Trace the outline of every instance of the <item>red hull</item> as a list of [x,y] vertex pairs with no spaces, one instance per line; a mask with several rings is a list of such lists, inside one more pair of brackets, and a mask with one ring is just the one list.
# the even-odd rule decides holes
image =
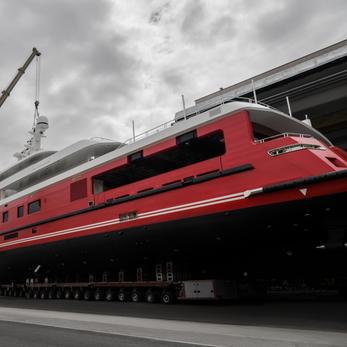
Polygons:
[[[269,155],[267,151],[283,146],[303,143],[317,146],[322,144],[313,138],[293,137],[279,137],[267,142],[254,143],[251,125],[246,110],[228,117],[223,118],[198,128],[196,133],[199,137],[222,129],[224,135],[225,153],[210,159],[96,194],[92,193],[92,178],[112,168],[125,165],[127,157],[118,159],[40,190],[33,194],[8,203],[0,209],[9,212],[9,220],[1,226],[0,255],[3,259],[16,249],[27,248],[29,255],[31,247],[39,245],[54,245],[64,241],[68,246],[69,240],[81,240],[89,236],[144,229],[149,226],[166,225],[180,221],[190,220],[199,219],[208,224],[209,216],[224,215],[228,220],[228,214],[249,209],[261,208],[293,202],[302,203],[347,193],[347,163],[345,154],[332,148],[323,150],[307,149],[288,153],[274,157]],[[15,218],[18,206],[25,206],[33,200],[41,200],[41,212],[26,214],[21,218]],[[144,157],[175,146],[175,138],[171,138],[143,149]],[[79,199],[71,199],[71,184],[84,179],[87,183],[85,196]],[[187,242],[191,235],[196,238],[196,229],[186,234]],[[219,221],[219,228],[223,229],[223,220]],[[198,223],[195,228],[204,228]],[[210,230],[211,234],[218,231]]]

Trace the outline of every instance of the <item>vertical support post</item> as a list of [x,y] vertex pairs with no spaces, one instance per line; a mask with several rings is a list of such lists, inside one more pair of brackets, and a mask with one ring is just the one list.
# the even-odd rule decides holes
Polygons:
[[254,101],[257,105],[257,98],[254,82],[253,78],[252,80],[252,88],[254,100]]
[[183,94],[181,95],[182,99],[182,103],[184,112],[184,117],[185,121],[187,119],[187,115],[185,103],[185,98]]
[[286,99],[288,110],[288,114],[289,112],[290,117],[292,117],[292,113],[290,105],[289,97],[287,96],[286,95]]
[[135,133],[135,122],[136,121],[132,120],[132,129],[133,139],[133,143],[135,143],[135,136],[136,138]]
[[143,270],[140,266],[139,268],[137,268],[136,276],[136,280],[139,282],[142,282],[143,280]]

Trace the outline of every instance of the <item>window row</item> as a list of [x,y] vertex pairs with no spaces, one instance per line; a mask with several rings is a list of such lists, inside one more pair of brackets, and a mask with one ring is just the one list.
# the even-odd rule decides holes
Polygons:
[[225,148],[223,132],[219,130],[201,137],[197,137],[196,130],[176,137],[176,146],[160,152],[144,157],[143,151],[139,151],[128,156],[128,164],[115,168],[93,177],[93,193],[95,194],[152,177],[209,159],[223,155],[225,152]]
[[[41,202],[39,199],[28,204],[27,211],[28,214],[31,214],[37,212],[41,210]],[[22,206],[17,207],[17,217],[20,218],[24,216],[24,205],[20,205]],[[2,222],[4,223],[9,221],[9,211],[5,211],[2,215]]]

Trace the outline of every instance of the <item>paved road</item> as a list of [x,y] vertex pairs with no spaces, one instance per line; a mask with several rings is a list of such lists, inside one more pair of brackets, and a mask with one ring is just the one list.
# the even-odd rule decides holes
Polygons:
[[185,344],[166,342],[156,340],[125,336],[75,330],[60,328],[29,324],[16,323],[12,322],[0,322],[0,346],[13,347],[76,347],[80,346],[87,347],[113,347],[117,346],[122,347],[160,347],[164,346],[171,347],[179,347],[186,346]]
[[27,308],[27,309],[48,310],[63,312],[85,313],[131,317],[200,322],[223,324],[275,327],[285,328],[306,329],[347,332],[347,301],[297,301],[267,302],[263,304],[201,304],[180,304],[172,305],[137,303],[103,302],[64,300],[27,300],[22,298],[0,297],[0,307]]
[[347,347],[347,302],[294,302],[268,303],[261,305],[176,305],[172,306],[143,304],[71,301],[27,300],[16,298],[0,298],[0,346],[22,346],[29,347],[52,346],[128,346],[185,346],[185,345],[234,347],[238,346],[247,347],[323,347],[332,346]]

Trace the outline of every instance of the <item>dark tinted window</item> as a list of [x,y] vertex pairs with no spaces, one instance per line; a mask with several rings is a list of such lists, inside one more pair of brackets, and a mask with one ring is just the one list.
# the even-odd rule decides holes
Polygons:
[[7,211],[3,212],[2,219],[3,223],[7,222],[9,217],[9,213],[10,212]]
[[4,236],[4,240],[12,239],[18,237],[18,233],[17,232],[15,233],[8,234]]
[[24,206],[19,206],[17,209],[17,217],[19,218],[23,217],[24,213]]
[[151,155],[147,157],[137,156],[135,160],[132,158],[128,160],[128,164],[118,168],[108,171],[93,178],[94,182],[94,193],[104,191],[118,187],[167,172],[222,155],[225,153],[224,135],[222,131],[216,131],[216,132],[197,138],[195,132],[190,132],[179,136],[176,139],[177,146],[161,152]]
[[196,130],[189,132],[179,136],[176,138],[176,142],[179,146],[179,144],[187,143],[197,137],[197,135]]
[[28,214],[30,214],[40,211],[41,205],[40,200],[37,200],[28,204]]
[[141,149],[141,151],[134,153],[128,156],[128,162],[132,162],[143,158],[143,152]]

